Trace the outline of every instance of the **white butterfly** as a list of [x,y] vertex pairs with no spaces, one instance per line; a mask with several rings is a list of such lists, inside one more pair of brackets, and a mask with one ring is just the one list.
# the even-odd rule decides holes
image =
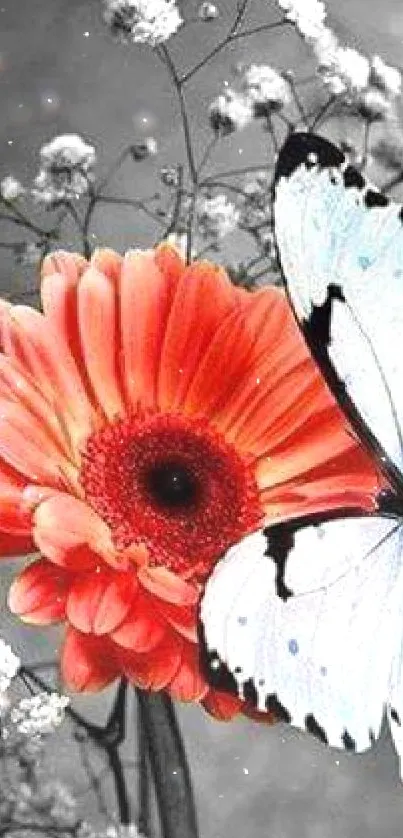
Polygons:
[[289,298],[312,353],[361,441],[376,458],[392,490],[379,498],[379,513],[373,517],[294,522],[254,533],[230,549],[216,567],[207,584],[200,612],[205,661],[211,684],[233,690],[262,710],[274,710],[285,720],[312,733],[330,745],[353,750],[367,749],[379,734],[385,707],[399,757],[403,757],[403,222],[403,210],[369,186],[335,146],[314,134],[293,134],[282,149],[277,166],[274,209],[277,247]]

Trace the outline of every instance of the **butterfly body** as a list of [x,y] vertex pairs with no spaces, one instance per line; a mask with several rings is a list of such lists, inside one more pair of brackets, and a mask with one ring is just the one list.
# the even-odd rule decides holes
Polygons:
[[321,520],[307,519],[269,527],[247,537],[230,549],[215,568],[207,584],[200,611],[206,669],[214,686],[233,691],[262,711],[275,710],[280,718],[315,735],[326,744],[351,750],[365,750],[379,735],[385,709],[399,756],[403,756],[403,430],[403,209],[367,184],[338,148],[318,136],[303,133],[291,135],[280,153],[277,166],[274,205],[275,232],[279,258],[289,299],[310,351],[346,417],[352,432],[370,453],[384,477],[385,488],[378,493],[375,515],[323,516]]

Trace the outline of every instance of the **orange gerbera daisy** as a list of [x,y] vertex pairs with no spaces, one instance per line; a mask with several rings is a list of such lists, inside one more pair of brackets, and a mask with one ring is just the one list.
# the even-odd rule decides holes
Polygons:
[[379,480],[365,453],[356,444],[307,351],[282,292],[271,287],[252,294],[233,286],[222,268],[200,261],[187,267],[174,249],[164,245],[151,252],[128,252],[124,258],[106,249],[95,253],[89,263],[78,255],[59,252],[45,260],[41,287],[43,314],[27,307],[2,304],[0,330],[0,546],[3,556],[38,551],[42,556],[29,564],[12,585],[8,602],[12,611],[32,624],[67,623],[61,663],[65,683],[75,690],[96,690],[122,675],[143,688],[168,690],[177,699],[202,701],[211,712],[227,718],[239,708],[239,701],[209,688],[198,665],[197,608],[204,580],[226,548],[263,524],[338,506],[372,510]]

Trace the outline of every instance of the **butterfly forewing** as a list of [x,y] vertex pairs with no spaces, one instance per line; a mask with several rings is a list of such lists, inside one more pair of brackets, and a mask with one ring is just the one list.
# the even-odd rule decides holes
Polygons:
[[335,395],[355,426],[359,436],[370,445],[373,452],[390,460],[393,474],[399,482],[403,466],[402,426],[403,422],[403,354],[400,349],[403,333],[403,214],[400,206],[384,198],[349,165],[340,151],[327,141],[313,135],[303,133],[291,135],[280,154],[277,168],[274,206],[275,232],[279,257],[291,302],[310,347]]
[[240,696],[253,702],[259,710],[274,710],[283,719],[314,734],[325,742],[341,748],[364,750],[378,736],[384,710],[389,698],[392,663],[399,657],[403,598],[403,575],[401,567],[401,529],[395,521],[379,518],[338,520],[296,531],[285,565],[283,587],[279,585],[275,548],[261,531],[249,536],[230,550],[217,566],[208,582],[201,607],[201,620],[207,654],[209,678],[217,686],[228,685],[229,678]]

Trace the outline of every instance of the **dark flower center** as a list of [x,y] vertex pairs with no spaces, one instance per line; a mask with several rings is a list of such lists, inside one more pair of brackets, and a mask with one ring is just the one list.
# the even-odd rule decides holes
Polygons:
[[134,416],[114,422],[97,431],[88,439],[82,458],[80,477],[87,501],[108,524],[116,547],[123,550],[133,543],[143,543],[148,547],[151,564],[162,565],[187,576],[203,577],[228,547],[261,524],[262,512],[253,470],[246,460],[204,419],[174,414],[139,411]]
[[146,486],[151,495],[155,498],[156,503],[169,508],[178,508],[183,507],[187,508],[195,504],[200,488],[191,469],[178,462],[173,461],[171,462],[163,462],[152,467],[147,474],[145,480]]

